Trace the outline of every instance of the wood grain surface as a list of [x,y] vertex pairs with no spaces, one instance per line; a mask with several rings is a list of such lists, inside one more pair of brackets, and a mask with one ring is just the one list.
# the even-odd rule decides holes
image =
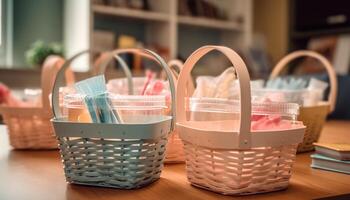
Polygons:
[[[57,200],[69,199],[76,200],[91,199],[108,200],[112,199],[125,200],[130,200],[135,199],[139,200],[150,199],[174,200],[178,199],[185,200],[189,199],[193,200],[200,199],[206,200],[221,199],[282,199],[286,200],[293,199],[311,199],[342,194],[350,193],[350,175],[319,170],[310,168],[310,153],[298,154],[294,166],[289,188],[287,190],[271,193],[239,197],[235,196],[225,196],[197,188],[190,185],[186,179],[185,168],[184,164],[166,165],[164,169],[160,180],[144,188],[135,190],[123,190],[72,185],[65,182],[61,161],[58,151],[24,151],[12,150],[9,146],[5,126],[0,126],[0,200],[14,199]],[[349,141],[350,135],[350,121],[331,121],[326,124],[321,136],[320,141]]]

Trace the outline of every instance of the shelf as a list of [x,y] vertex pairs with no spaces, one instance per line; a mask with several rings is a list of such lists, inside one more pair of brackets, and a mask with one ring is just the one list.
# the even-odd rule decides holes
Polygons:
[[321,36],[326,35],[343,34],[349,33],[350,31],[350,27],[346,27],[348,28],[341,28],[329,30],[320,30],[306,31],[302,32],[298,31],[291,32],[291,37],[294,39],[306,39],[308,38]]
[[101,14],[106,15],[123,17],[128,18],[140,19],[144,20],[153,21],[159,21],[164,22],[169,20],[169,15],[165,13],[155,12],[151,11],[147,11],[132,9],[124,8],[120,8],[108,6],[98,5],[93,5],[92,8],[93,12],[97,14]]
[[214,19],[210,19],[201,17],[181,16],[179,16],[178,19],[178,23],[180,24],[191,25],[200,27],[204,27],[209,28],[226,30],[237,31],[241,31],[242,29],[241,25],[239,23],[230,21]]

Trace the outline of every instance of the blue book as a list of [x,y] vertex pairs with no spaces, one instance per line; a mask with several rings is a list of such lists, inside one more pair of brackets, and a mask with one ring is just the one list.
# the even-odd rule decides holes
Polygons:
[[321,155],[319,154],[313,154],[312,156],[311,154],[312,162],[311,167],[316,168],[332,171],[337,172],[343,173],[350,174],[350,161],[345,161],[339,160]]

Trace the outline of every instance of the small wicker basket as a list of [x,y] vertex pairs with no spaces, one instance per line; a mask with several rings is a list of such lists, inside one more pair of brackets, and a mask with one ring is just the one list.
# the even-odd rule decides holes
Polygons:
[[[55,138],[53,128],[50,120],[52,117],[49,98],[50,92],[52,88],[55,77],[58,71],[64,62],[64,59],[58,56],[49,56],[45,61],[42,68],[41,76],[42,98],[42,107],[16,107],[0,106],[0,113],[3,117],[5,124],[7,125],[10,143],[13,148],[18,149],[57,149],[57,142]],[[74,80],[73,75],[71,71],[67,71],[67,82],[73,82]]]
[[296,58],[308,56],[316,59],[320,61],[326,69],[329,77],[330,83],[330,91],[327,102],[319,102],[317,106],[301,107],[300,110],[300,114],[297,120],[303,121],[304,125],[306,126],[306,130],[303,141],[302,143],[298,145],[298,152],[305,152],[314,150],[314,146],[313,143],[317,141],[319,137],[322,130],[324,124],[329,113],[330,113],[334,110],[336,101],[337,93],[337,78],[334,69],[329,61],[323,56],[313,51],[302,50],[293,52],[280,60],[275,67],[272,72],[270,78],[275,78],[289,62]]
[[[181,163],[185,162],[185,157],[183,148],[183,144],[180,138],[177,130],[176,129],[170,133],[168,140],[167,148],[166,152],[165,163]],[[183,63],[179,60],[172,60],[168,62],[168,65],[171,70],[172,69],[174,80],[177,82],[178,76],[182,69],[183,65]],[[175,89],[177,89],[176,86]]]
[[[290,176],[296,153],[296,147],[302,140],[305,128],[301,125],[285,130],[251,131],[251,105],[250,82],[249,74],[244,62],[234,51],[226,47],[218,46],[204,46],[195,51],[186,61],[182,70],[179,76],[177,87],[184,88],[189,79],[190,74],[193,67],[201,57],[214,50],[217,50],[224,54],[232,63],[236,70],[240,86],[240,108],[239,121],[234,120],[212,121],[188,121],[184,111],[187,94],[185,90],[177,90],[176,96],[177,110],[177,129],[184,144],[186,163],[187,176],[190,183],[195,186],[216,192],[228,195],[241,195],[268,192],[284,189],[288,186]],[[238,130],[233,129],[234,122],[239,124]]]
[[[53,109],[55,118],[53,120],[54,129],[59,141],[59,146],[67,182],[76,184],[127,189],[139,188],[149,184],[159,179],[163,165],[168,134],[172,130],[174,125],[175,113],[171,112],[172,116],[161,116],[155,117],[151,120],[146,117],[142,117],[137,121],[140,123],[115,124],[71,122],[62,117],[59,107],[58,96],[58,89],[61,84],[63,77],[62,70],[68,67],[73,60],[83,54],[81,53],[73,57],[64,64],[56,79],[53,92]],[[153,52],[148,50],[132,49],[123,49],[113,53],[138,53],[146,57],[150,56],[154,57],[167,73],[171,90],[172,104],[172,109],[175,109],[174,100],[175,96],[174,91],[174,82],[169,69],[163,59]]]

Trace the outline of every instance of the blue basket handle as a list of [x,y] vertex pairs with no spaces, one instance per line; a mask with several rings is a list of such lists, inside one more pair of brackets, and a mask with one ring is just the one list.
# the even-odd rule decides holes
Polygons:
[[[120,49],[112,51],[110,55],[113,55],[116,59],[115,55],[126,53],[136,53],[145,57],[151,58],[155,59],[165,72],[166,72],[169,83],[171,94],[171,113],[172,119],[171,130],[174,130],[176,117],[176,111],[175,113],[176,108],[175,99],[175,83],[172,74],[172,72],[166,63],[163,58],[162,58],[156,53],[150,50],[146,49],[138,49]],[[86,50],[81,52],[80,52],[72,57],[66,61],[58,72],[54,83],[52,95],[52,105],[53,113],[56,120],[62,118],[62,114],[59,105],[59,89],[63,84],[64,76],[64,72],[71,64],[74,60],[84,54],[94,52],[90,50]],[[103,65],[109,61],[107,58],[102,65]]]

